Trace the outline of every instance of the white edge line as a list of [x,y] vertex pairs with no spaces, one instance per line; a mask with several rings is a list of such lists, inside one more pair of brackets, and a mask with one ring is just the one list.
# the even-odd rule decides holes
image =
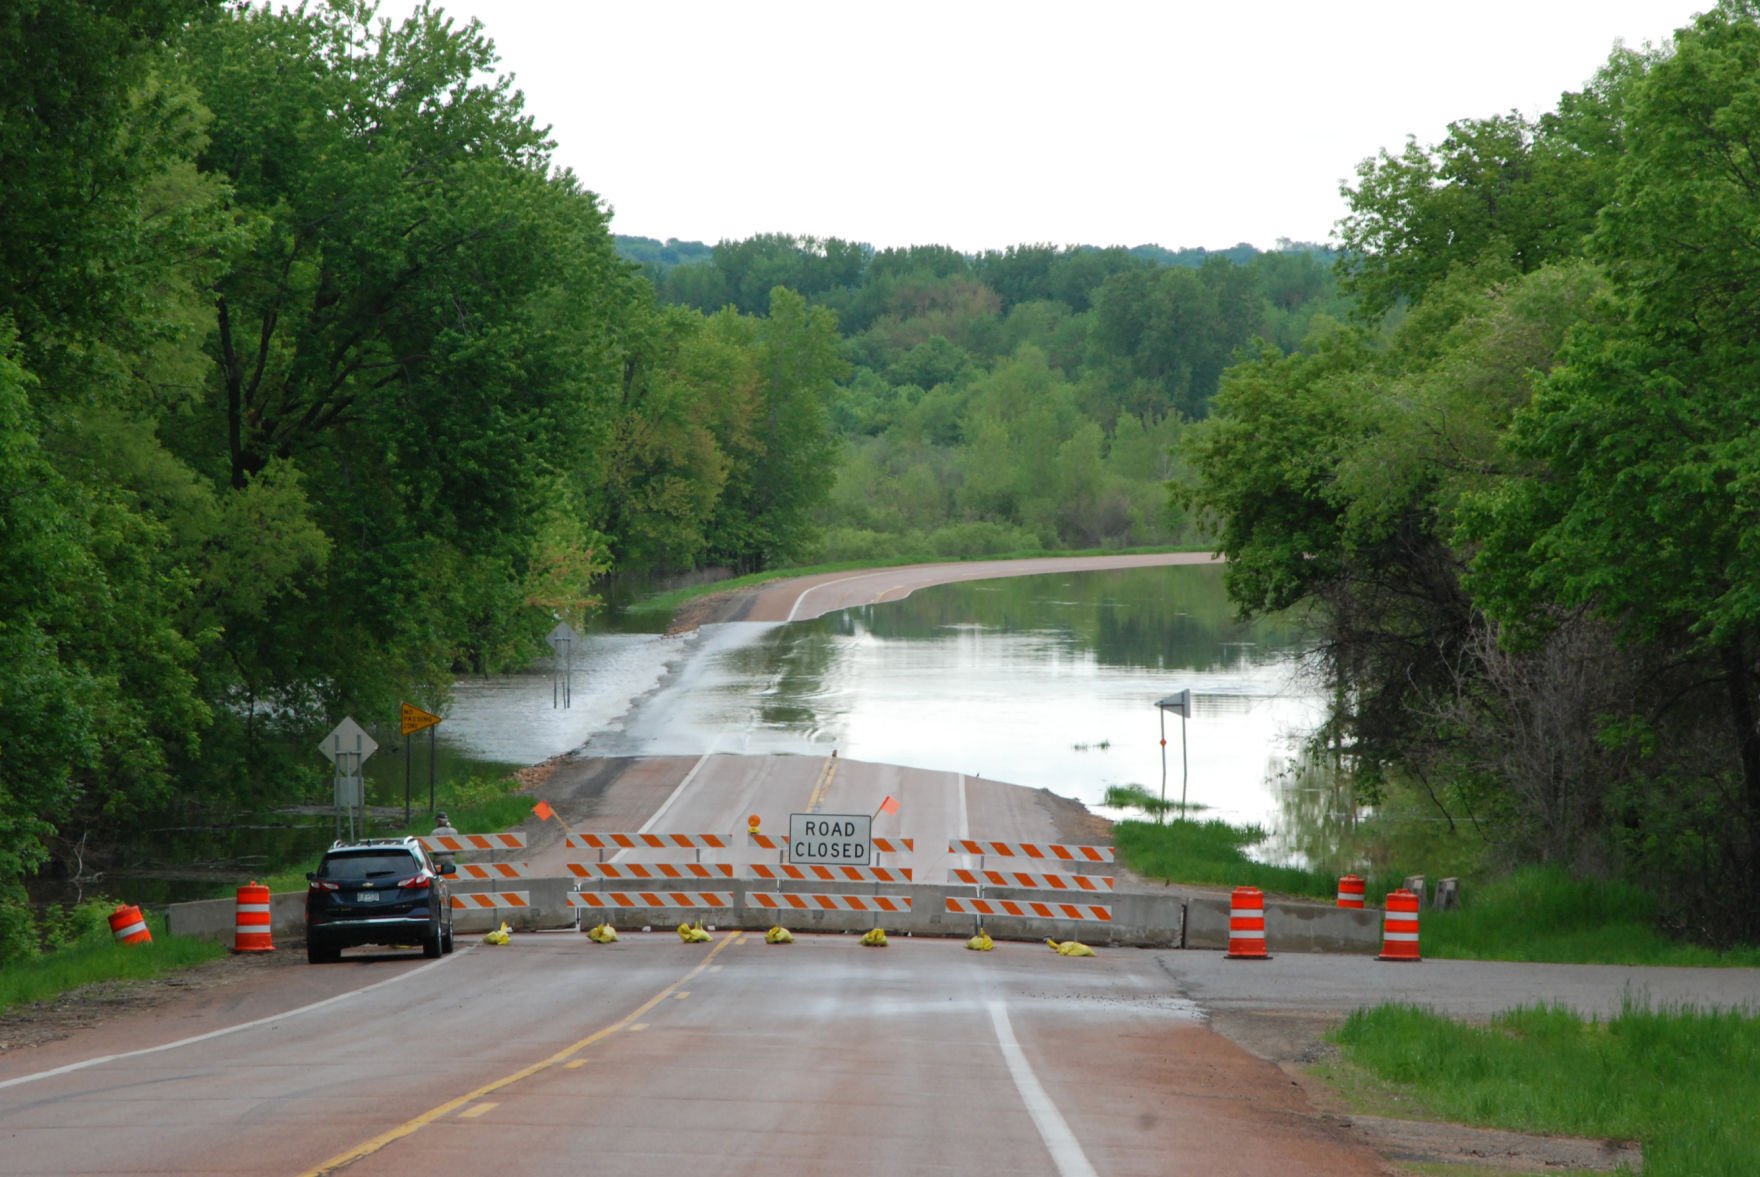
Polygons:
[[871,575],[875,570],[870,569],[866,572],[843,577],[830,581],[822,582],[803,589],[797,597],[786,619],[787,623],[795,621],[803,603],[810,594],[819,589],[859,579]]
[[997,1039],[1013,1080],[1031,1117],[1055,1164],[1060,1177],[1097,1177],[1096,1171],[1086,1157],[1067,1124],[1037,1078],[1014,1036],[1005,1006],[1001,1001],[990,1001],[988,1005]]
[[156,1053],[202,1042],[304,1014],[369,993],[379,988],[404,981],[446,962],[433,961],[411,970],[347,993],[339,994],[311,1004],[206,1033],[133,1051],[94,1057],[49,1070],[0,1081],[0,1089],[57,1076],[103,1064]]

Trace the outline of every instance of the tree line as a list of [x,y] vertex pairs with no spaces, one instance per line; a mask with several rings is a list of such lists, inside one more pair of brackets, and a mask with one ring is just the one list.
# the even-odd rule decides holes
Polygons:
[[832,313],[780,288],[753,310],[694,311],[662,304],[638,268],[617,257],[600,199],[552,161],[552,143],[501,73],[485,31],[427,8],[394,25],[354,0],[275,9],[202,0],[18,0],[0,25],[0,663],[0,958],[19,934],[23,880],[101,863],[117,837],[188,811],[221,815],[271,803],[328,800],[311,757],[315,739],[346,713],[372,723],[405,699],[437,707],[454,673],[527,664],[558,617],[582,621],[610,567],[765,566],[800,549],[834,472],[828,392],[846,368]]
[[1676,930],[1708,941],[1760,938],[1760,498],[1760,157],[1760,7],[1751,0],[1722,0],[1660,47],[1617,50],[1593,79],[1536,119],[1512,113],[1454,122],[1440,143],[1380,152],[1345,187],[1342,277],[1359,313],[1292,351],[1268,347],[1226,371],[1208,417],[1184,437],[1180,501],[1215,527],[1232,597],[1249,613],[1312,607],[1335,700],[1325,740],[1353,767],[1361,799],[1374,804],[1397,790],[1422,797],[1450,822],[1477,826],[1508,862],[1554,862],[1586,876],[1636,879],[1663,897]]
[[776,233],[714,244],[618,237],[623,255],[642,265],[665,302],[706,312],[730,307],[751,314],[778,285],[835,314],[849,370],[832,391],[829,410],[841,450],[829,496],[815,511],[817,554],[824,559],[959,558],[1036,550],[1115,548],[1204,542],[1202,530],[1169,505],[1164,485],[1178,470],[1176,443],[1186,423],[1205,417],[1224,370],[1257,338],[1286,350],[1348,313],[1327,248],[1286,242],[1266,253],[1244,244],[1226,250],[1027,245],[967,254],[943,245],[874,250],[861,242]]

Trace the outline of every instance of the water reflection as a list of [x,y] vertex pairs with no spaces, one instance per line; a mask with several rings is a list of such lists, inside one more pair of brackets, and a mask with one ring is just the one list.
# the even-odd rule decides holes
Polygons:
[[[597,755],[698,755],[711,751],[823,755],[835,748],[846,758],[963,772],[1052,790],[1097,808],[1108,786],[1133,783],[1160,790],[1163,766],[1157,699],[1186,686],[1198,696],[1186,728],[1190,800],[1229,820],[1278,825],[1277,778],[1289,764],[1298,740],[1319,721],[1320,699],[1296,671],[1304,630],[1291,618],[1242,625],[1232,620],[1218,568],[1201,566],[1122,570],[961,583],[920,590],[904,601],[853,609],[805,623],[711,625],[686,638],[630,633],[594,635],[577,652],[573,709],[553,709],[550,673],[460,682],[440,740],[459,753],[505,763],[530,763],[576,747]],[[1169,796],[1180,789],[1179,732],[1168,724]]]

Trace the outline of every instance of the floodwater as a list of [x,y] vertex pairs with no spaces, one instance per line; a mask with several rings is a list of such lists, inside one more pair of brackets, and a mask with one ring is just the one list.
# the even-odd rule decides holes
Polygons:
[[[443,766],[458,759],[501,765],[528,765],[571,750],[594,756],[697,755],[712,753],[825,755],[963,773],[1049,789],[1113,817],[1100,803],[1109,786],[1134,784],[1205,808],[1202,816],[1274,828],[1279,821],[1280,776],[1291,766],[1298,742],[1320,721],[1321,699],[1297,667],[1306,632],[1294,619],[1235,623],[1216,567],[1190,566],[1041,576],[961,583],[920,590],[903,601],[857,608],[808,622],[711,624],[686,637],[610,632],[588,636],[575,650],[568,675],[547,664],[527,674],[458,681],[438,737]],[[1160,712],[1155,702],[1186,687],[1195,695],[1190,719]]]

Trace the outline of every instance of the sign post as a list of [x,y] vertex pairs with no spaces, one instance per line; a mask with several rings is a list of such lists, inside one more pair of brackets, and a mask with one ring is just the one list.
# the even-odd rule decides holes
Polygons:
[[[442,721],[442,717],[403,702],[400,708],[400,730],[406,755],[406,788],[405,823],[411,821],[411,767],[413,752],[408,737],[425,729],[432,729]],[[430,730],[430,814],[434,809],[434,732]]]
[[560,706],[565,709],[570,707],[572,690],[572,649],[579,636],[566,621],[559,621],[546,638],[552,649],[557,665],[553,667],[553,708],[558,706],[560,699]]
[[872,852],[871,814],[844,815],[811,813],[792,813],[789,820],[788,858],[791,863],[806,865],[869,865]]
[[377,750],[378,745],[352,717],[346,717],[319,743],[319,750],[335,767],[334,799],[337,810],[337,831],[340,837],[343,821],[343,811],[347,812],[350,839],[355,837],[355,818],[358,809],[362,832],[365,824],[364,788],[362,776],[363,762]]

